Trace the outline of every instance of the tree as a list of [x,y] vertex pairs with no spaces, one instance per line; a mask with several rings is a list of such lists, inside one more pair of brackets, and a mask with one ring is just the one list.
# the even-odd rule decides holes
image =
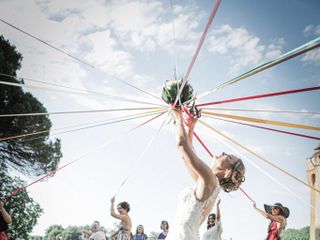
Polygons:
[[[28,234],[32,231],[33,227],[36,225],[38,217],[42,214],[43,211],[38,203],[28,196],[26,190],[20,192],[20,194],[14,195],[10,198],[5,201],[5,207],[8,211],[12,218],[12,224],[10,225],[9,232],[15,236],[17,236],[23,239],[27,239]],[[26,184],[17,177],[13,178],[9,176],[4,172],[0,170],[0,186],[1,192],[0,198],[1,198],[17,189],[22,187]]]
[[61,225],[51,225],[46,231],[45,235],[44,240],[58,240],[62,239],[62,236],[64,229]]
[[281,235],[281,239],[286,240],[309,240],[310,236],[310,227],[305,227],[301,229],[288,229]]
[[69,226],[63,231],[62,235],[62,239],[69,240],[80,240],[81,238],[82,233],[82,229],[80,227],[74,226]]
[[43,240],[43,237],[41,236],[30,236],[29,235],[28,240]]
[[[81,240],[82,238],[82,234],[83,232],[87,232],[90,230],[90,226],[86,225],[87,226],[69,226],[66,228],[64,228],[60,225],[52,225],[46,230],[45,235],[42,239],[45,240]],[[33,240],[33,237],[29,237],[29,240]]]
[[[42,134],[35,140],[19,140],[17,139],[4,141],[0,141],[0,169],[7,171],[11,169],[15,169],[24,174],[38,176],[52,171],[56,169],[62,156],[60,148],[60,139],[49,140],[49,131]],[[22,88],[12,86],[0,85],[0,114],[25,113],[46,112],[46,108],[31,93],[23,91]],[[47,115],[41,116],[11,117],[0,117],[0,138],[4,138],[17,135],[41,131],[46,130],[50,130],[51,126],[51,121]],[[16,71],[20,69],[22,60],[22,55],[16,51],[15,46],[11,45],[8,40],[5,40],[3,36],[0,36],[0,73],[9,75],[16,76]],[[0,81],[16,83],[23,83],[23,79],[17,80],[6,76],[0,75]]]

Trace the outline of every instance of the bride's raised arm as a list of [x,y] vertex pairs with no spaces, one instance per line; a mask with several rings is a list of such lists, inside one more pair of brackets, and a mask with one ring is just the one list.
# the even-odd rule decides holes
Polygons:
[[195,126],[197,118],[192,118],[188,120],[189,127],[188,134],[187,133],[185,127],[181,109],[174,109],[173,114],[175,118],[176,126],[176,141],[177,147],[181,154],[187,168],[190,174],[194,180],[198,182],[196,190],[196,195],[198,200],[203,201],[207,199],[211,194],[213,190],[216,186],[216,179],[213,173],[211,168],[198,157],[195,153],[192,148],[192,140],[193,130]]

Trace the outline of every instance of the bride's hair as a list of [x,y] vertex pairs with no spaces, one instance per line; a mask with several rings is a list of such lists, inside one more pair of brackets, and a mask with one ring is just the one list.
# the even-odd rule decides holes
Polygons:
[[225,192],[228,192],[238,190],[238,189],[243,182],[245,181],[245,167],[241,159],[240,159],[231,167],[231,171],[228,177],[223,178],[219,181],[220,185]]

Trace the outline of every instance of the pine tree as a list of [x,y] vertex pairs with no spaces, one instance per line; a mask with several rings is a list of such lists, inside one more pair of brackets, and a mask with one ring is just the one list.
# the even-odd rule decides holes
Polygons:
[[[8,171],[14,169],[24,174],[31,176],[38,176],[52,171],[56,169],[62,156],[60,143],[60,139],[53,140],[49,138],[49,131],[33,139],[26,138],[0,141],[0,167],[1,171]],[[4,114],[23,113],[46,112],[46,108],[30,93],[25,91],[20,87],[0,85],[0,115]],[[52,124],[47,114],[42,116],[8,117],[0,117],[0,139],[12,136],[46,130],[50,130]],[[3,36],[0,36],[0,73],[16,76],[16,71],[20,69],[22,60],[22,55],[17,51],[15,46],[11,45],[8,40],[5,40]],[[23,79],[16,79],[0,75],[0,81],[4,81],[16,83],[23,83]]]

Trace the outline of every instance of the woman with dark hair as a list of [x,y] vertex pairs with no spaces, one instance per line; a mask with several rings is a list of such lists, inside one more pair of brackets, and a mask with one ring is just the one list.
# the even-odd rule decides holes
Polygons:
[[176,218],[176,222],[168,238],[174,240],[196,240],[200,239],[199,234],[199,230],[200,226],[207,217],[211,211],[221,188],[227,192],[233,191],[238,189],[242,182],[244,182],[245,167],[241,159],[233,155],[222,153],[221,155],[214,158],[214,164],[212,168],[210,167],[197,156],[193,149],[192,144],[193,131],[197,121],[197,116],[188,117],[188,129],[185,127],[183,115],[181,109],[177,108],[173,110],[176,127],[176,143],[182,157],[191,177],[193,178],[196,183],[195,187],[188,188],[181,193],[178,204],[178,208]]
[[271,221],[268,228],[268,235],[266,239],[267,240],[281,240],[280,236],[286,225],[286,219],[289,217],[290,213],[289,208],[285,207],[280,203],[275,203],[274,205],[270,205],[264,204],[265,211],[262,210],[256,207],[256,203],[254,203],[254,209],[260,213],[262,215],[267,218]]
[[120,227],[118,233],[118,235],[117,240],[130,240],[131,238],[131,231],[132,225],[130,215],[129,217],[128,213],[130,210],[130,205],[126,202],[122,202],[117,205],[117,209],[119,213],[119,214],[116,213],[114,209],[114,207],[115,197],[112,197],[111,200],[111,207],[110,212],[111,216],[117,219],[121,220]]
[[220,207],[219,207],[221,200],[220,202],[220,198],[217,203],[217,207],[216,214],[209,214],[207,222],[207,230],[204,234],[203,236],[203,240],[221,240],[222,229],[221,224],[221,218]]
[[136,230],[136,234],[133,236],[133,240],[144,240],[148,239],[147,235],[145,234],[144,233],[144,229],[143,225],[138,225]]
[[167,237],[169,229],[169,225],[167,221],[163,220],[162,222],[161,220],[161,224],[160,227],[162,231],[159,235],[157,239],[158,240],[165,239]]

